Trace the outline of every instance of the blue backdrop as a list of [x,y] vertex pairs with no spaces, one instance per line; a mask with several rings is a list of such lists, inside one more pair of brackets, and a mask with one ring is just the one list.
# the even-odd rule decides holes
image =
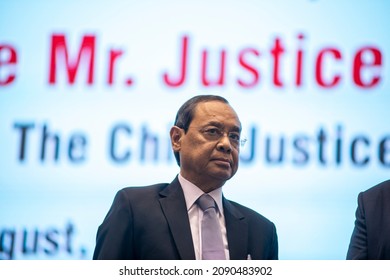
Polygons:
[[277,226],[281,259],[344,259],[352,231],[358,193],[390,177],[390,95],[389,72],[390,37],[388,32],[390,7],[387,1],[248,1],[152,1],[6,1],[0,4],[0,259],[91,259],[94,247],[96,231],[108,210],[116,191],[123,187],[171,181],[178,172],[171,150],[168,132],[178,108],[187,99],[196,94],[218,94],[227,98],[239,114],[248,141],[242,150],[239,172],[224,187],[225,196],[254,209],[272,220]]

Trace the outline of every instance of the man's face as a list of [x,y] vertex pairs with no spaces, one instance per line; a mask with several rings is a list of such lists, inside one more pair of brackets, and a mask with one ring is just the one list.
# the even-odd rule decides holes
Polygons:
[[[175,128],[171,131],[171,136],[174,150],[180,152],[180,159],[181,175],[202,189],[203,191],[208,192],[221,186],[236,173],[238,168],[239,140],[241,125],[237,115],[230,105],[224,103],[219,101],[211,101],[198,104],[195,110],[193,119],[186,134],[183,129]],[[181,135],[175,137],[175,131]]]

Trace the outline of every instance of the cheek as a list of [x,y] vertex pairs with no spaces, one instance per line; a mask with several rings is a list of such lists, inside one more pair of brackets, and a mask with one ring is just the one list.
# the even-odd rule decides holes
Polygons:
[[201,163],[198,161],[206,160],[211,156],[213,149],[212,147],[201,141],[195,138],[188,141],[183,145],[181,153],[186,156],[186,157],[193,162],[190,163],[194,164]]
[[204,145],[204,141],[197,135],[192,134],[188,133],[186,139],[186,146],[187,144],[188,148],[197,149],[202,146],[203,143]]
[[237,168],[239,164],[239,153],[240,152],[236,151],[232,153],[232,155],[234,163],[235,168]]

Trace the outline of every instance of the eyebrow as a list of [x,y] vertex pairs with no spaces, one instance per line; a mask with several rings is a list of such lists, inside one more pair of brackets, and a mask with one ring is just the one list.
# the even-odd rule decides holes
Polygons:
[[[226,126],[222,123],[214,121],[211,121],[204,126],[214,126],[222,129],[223,128]],[[234,125],[232,129],[231,130],[231,131],[236,132],[241,132],[241,127]]]

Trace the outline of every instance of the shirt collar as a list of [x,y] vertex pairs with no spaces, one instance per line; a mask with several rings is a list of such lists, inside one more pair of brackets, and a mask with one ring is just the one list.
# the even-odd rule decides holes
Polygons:
[[[197,186],[186,179],[180,174],[179,173],[178,178],[183,190],[187,208],[187,212],[189,210],[200,196],[204,194],[204,192],[198,187]],[[209,195],[213,197],[217,204],[219,212],[223,215],[222,191],[222,187],[219,188],[214,190],[208,193]]]

